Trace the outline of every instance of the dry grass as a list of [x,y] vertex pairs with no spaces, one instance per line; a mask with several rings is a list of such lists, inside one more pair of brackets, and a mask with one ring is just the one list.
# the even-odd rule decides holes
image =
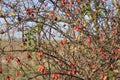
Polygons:
[[[4,49],[4,51],[8,51],[12,49],[13,46],[14,51],[15,50],[21,50],[22,48],[21,49],[22,43],[22,42],[18,40],[11,42],[11,44],[8,42],[10,41],[5,40],[4,41],[0,41],[0,48]],[[10,46],[11,45],[12,43],[12,46]]]

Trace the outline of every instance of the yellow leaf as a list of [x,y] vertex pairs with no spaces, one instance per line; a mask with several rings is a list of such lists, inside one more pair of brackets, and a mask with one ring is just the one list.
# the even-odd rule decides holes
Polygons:
[[84,37],[84,34],[82,33],[81,32],[80,37]]
[[107,78],[107,76],[104,76],[106,77],[102,80],[106,80]]
[[75,41],[78,41],[78,37],[79,36],[75,37]]
[[74,48],[74,46],[70,46],[70,50],[73,50]]
[[27,46],[22,46],[23,49],[27,49]]
[[5,26],[6,25],[10,24],[8,22],[4,22]]
[[33,55],[37,54],[35,53],[37,52],[32,52]]
[[14,12],[10,12],[10,15],[14,16],[16,14]]

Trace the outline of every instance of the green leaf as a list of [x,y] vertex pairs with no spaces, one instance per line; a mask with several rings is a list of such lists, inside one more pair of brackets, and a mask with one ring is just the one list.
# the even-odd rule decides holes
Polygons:
[[90,4],[86,3],[85,8],[87,9],[85,10],[91,11],[92,10]]
[[109,71],[108,75],[109,77],[113,77],[114,73],[113,71]]
[[70,33],[70,29],[67,29],[66,32],[66,34],[69,34]]
[[39,23],[35,26],[42,27],[43,25],[43,23]]
[[89,14],[87,14],[90,19],[92,16],[90,12],[87,13]]
[[0,14],[2,14],[2,10],[0,10]]
[[37,20],[39,21],[43,21],[43,18],[41,17]]
[[120,59],[116,61],[118,62],[119,63],[120,63]]

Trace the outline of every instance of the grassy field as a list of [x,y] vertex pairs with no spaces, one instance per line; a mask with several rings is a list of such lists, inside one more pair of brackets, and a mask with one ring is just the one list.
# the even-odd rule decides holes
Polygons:
[[[43,65],[48,66],[48,61],[47,57],[48,58],[47,56],[43,56],[43,58],[39,57],[38,58],[37,52],[31,52],[33,51],[29,52],[25,51],[24,53],[24,51],[22,52],[23,49],[21,41],[17,41],[19,40],[12,42],[13,51],[14,50],[15,52],[10,51],[12,50],[12,49],[8,41],[5,40],[1,42],[1,46],[2,50],[4,47],[4,55],[3,53],[1,58],[2,66],[2,75],[0,72],[0,80],[6,80],[7,76],[13,76],[11,77],[15,80],[28,80],[28,77],[31,77],[38,74],[37,71],[40,65]],[[21,63],[23,64],[21,65],[19,65],[16,60],[16,58],[19,58]],[[38,77],[31,79],[34,80],[39,80],[43,78],[39,76]],[[19,76],[16,76],[16,71],[20,72],[19,73]],[[28,59],[27,56],[27,54],[28,54],[32,57]],[[17,50],[21,50],[22,51],[17,51]],[[52,62],[52,60],[49,61]],[[54,69],[53,67],[52,69]]]
[[[48,80],[51,75],[39,76],[37,75],[41,75],[41,73],[38,73],[38,68],[43,65],[45,66],[47,72],[48,70],[49,72],[49,65],[50,67],[51,72],[55,72],[60,70],[62,72],[63,69],[61,68],[66,68],[65,64],[63,67],[59,65],[59,60],[55,58],[47,56],[48,55],[44,55],[41,57],[40,58],[37,54],[37,52],[29,51],[30,52],[26,51],[7,52],[11,50],[11,47],[8,41],[2,41],[0,47],[3,48],[4,48],[4,55],[3,53],[1,58],[2,66],[2,71],[3,69],[2,75],[0,72],[0,80],[6,80],[7,76],[11,76],[13,79],[14,80],[28,80],[30,79],[27,79],[33,76],[37,76],[37,77],[29,80]],[[102,64],[102,60],[106,60],[99,56],[97,58],[96,54],[87,53],[87,51],[91,51],[88,49],[86,50],[83,46],[75,45],[69,46],[69,44],[65,45],[66,46],[61,46],[53,44],[51,45],[55,47],[53,49],[48,43],[44,43],[44,44],[40,46],[42,47],[49,52],[54,56],[54,55],[60,58],[67,59],[68,61],[72,61],[77,60],[77,65],[75,66],[79,66],[76,68],[80,69],[78,72],[79,73],[81,73],[84,69],[86,70],[85,73],[87,73],[87,69],[89,74],[92,74],[92,72],[87,65],[90,65],[86,63],[93,63],[93,59],[95,59],[96,63],[95,65],[100,65],[100,61]],[[108,75],[112,75],[114,79],[109,79],[111,80],[119,80],[119,78],[117,79],[115,79],[114,75],[115,76],[119,76],[120,72],[120,62],[117,62],[115,63],[117,67],[115,67],[112,71],[106,68],[106,71]],[[20,41],[17,40],[12,43],[14,51],[15,50],[23,50],[22,44],[21,41]],[[99,72],[94,75],[95,76],[97,76],[96,79],[92,79],[94,80],[98,80],[100,72],[99,74]],[[18,64],[16,58],[19,58],[22,65]],[[66,78],[66,80],[76,80],[76,79],[69,77],[70,78]],[[108,64],[104,64],[102,68],[106,67],[107,65],[109,68]],[[65,77],[57,80],[65,80],[66,75]],[[19,72],[19,76],[16,76],[16,72]],[[31,57],[29,59],[27,55],[28,53]],[[52,53],[52,51],[55,51],[55,53]],[[96,58],[95,58],[92,56],[96,56]],[[79,67],[83,68],[83,70],[81,69]],[[92,59],[91,60],[91,57],[94,58]],[[54,80],[55,79],[50,79],[52,80]],[[79,47],[81,48],[76,48]],[[75,53],[77,54],[72,54]],[[80,56],[81,58],[78,57]],[[98,60],[100,59],[101,61]],[[67,69],[69,69],[68,67]]]

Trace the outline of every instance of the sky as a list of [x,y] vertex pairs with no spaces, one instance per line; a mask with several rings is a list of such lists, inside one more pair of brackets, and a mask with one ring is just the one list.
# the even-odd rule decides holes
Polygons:
[[[5,22],[4,21],[1,17],[0,20],[0,27],[1,29],[5,29],[4,23],[5,25]],[[19,32],[15,31],[15,37],[17,38],[21,38],[21,32]],[[108,2],[107,7],[113,7],[109,4],[113,1],[111,0],[107,0],[107,4]],[[33,0],[33,1],[36,5],[40,6],[40,4],[38,4],[38,0]],[[6,34],[4,35],[0,35],[2,38],[6,38],[7,37]],[[34,26],[34,23],[28,23],[28,25]],[[25,4],[26,7],[32,7],[26,3]],[[10,1],[11,1],[13,4],[15,0],[13,2],[13,0],[9,0]],[[0,3],[0,9],[1,11],[1,6],[2,6]],[[7,0],[3,0],[6,2],[9,1]],[[89,17],[85,16],[86,19],[89,19],[87,18]],[[16,1],[20,1],[22,0],[18,0]],[[46,0],[46,2],[48,1],[50,0]],[[22,3],[19,4],[24,5]],[[20,8],[22,9],[21,5]],[[51,4],[48,5],[51,6]],[[23,0],[26,1],[28,0]],[[61,22],[60,24],[62,24]],[[66,26],[66,28],[67,28],[67,27]]]

